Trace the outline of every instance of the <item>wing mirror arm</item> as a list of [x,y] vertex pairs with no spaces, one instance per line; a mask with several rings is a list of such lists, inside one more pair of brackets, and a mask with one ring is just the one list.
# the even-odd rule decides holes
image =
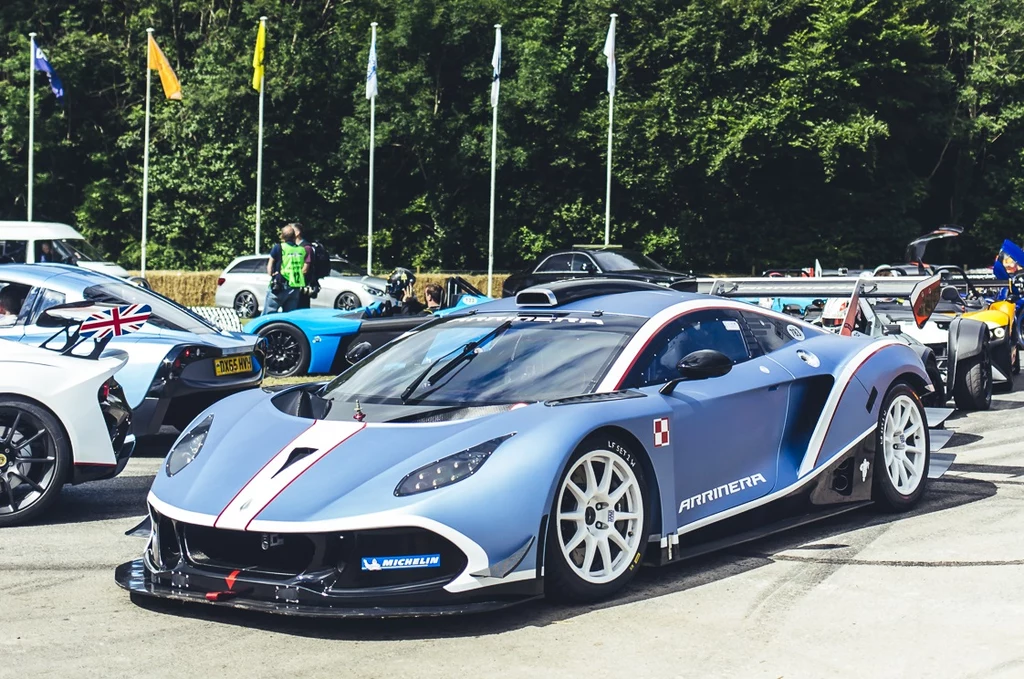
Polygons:
[[685,378],[679,377],[681,378],[675,378],[667,382],[659,388],[659,393],[663,395],[671,395],[676,387],[680,382],[685,381]]

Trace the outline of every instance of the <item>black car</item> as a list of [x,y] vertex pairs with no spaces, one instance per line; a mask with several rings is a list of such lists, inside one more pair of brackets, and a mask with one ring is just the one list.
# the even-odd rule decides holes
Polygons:
[[695,275],[669,271],[650,258],[640,253],[618,248],[606,247],[585,248],[576,247],[550,253],[541,257],[535,265],[526,271],[514,274],[505,280],[502,291],[503,296],[513,296],[526,287],[562,280],[594,276],[650,282],[681,291],[697,292],[697,283]]

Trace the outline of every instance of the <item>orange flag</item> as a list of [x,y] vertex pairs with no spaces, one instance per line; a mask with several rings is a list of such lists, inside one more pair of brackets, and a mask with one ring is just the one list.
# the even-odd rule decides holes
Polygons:
[[182,100],[181,88],[178,80],[166,57],[157,44],[151,32],[148,37],[148,68],[158,70],[162,85],[167,99]]

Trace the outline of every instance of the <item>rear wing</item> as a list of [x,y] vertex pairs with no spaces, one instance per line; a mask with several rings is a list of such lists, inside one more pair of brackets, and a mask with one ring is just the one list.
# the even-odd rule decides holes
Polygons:
[[712,287],[711,294],[724,297],[743,298],[770,298],[779,297],[820,299],[833,298],[849,298],[848,317],[844,323],[842,334],[851,334],[860,299],[885,299],[904,298],[909,300],[918,327],[923,327],[938,303],[944,282],[940,274],[929,276],[806,278],[749,278],[717,279]]
[[[54,306],[42,312],[37,321],[38,326],[44,328],[58,328],[56,332],[44,341],[40,346],[66,356],[72,356],[93,360],[98,359],[111,339],[137,331],[149,320],[152,311],[149,305],[141,304],[121,305],[99,304],[85,301]],[[85,345],[90,340],[94,345],[87,354],[75,353],[76,349]],[[55,345],[50,343],[63,337],[63,342]]]

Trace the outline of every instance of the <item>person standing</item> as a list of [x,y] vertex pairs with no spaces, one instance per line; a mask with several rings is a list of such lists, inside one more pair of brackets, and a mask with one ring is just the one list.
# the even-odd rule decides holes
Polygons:
[[262,315],[266,315],[280,311],[288,312],[297,309],[302,288],[306,285],[305,276],[310,266],[310,257],[306,249],[295,243],[295,228],[291,225],[286,225],[280,232],[281,243],[272,248],[268,262],[267,271],[271,278]]
[[294,222],[288,225],[292,227],[295,233],[295,244],[301,246],[306,250],[308,261],[310,265],[306,273],[306,278],[305,285],[300,291],[298,304],[296,308],[305,309],[310,309],[311,299],[318,291],[319,283],[315,275],[315,271],[313,266],[314,260],[314,253],[312,243],[306,240],[303,236],[301,223]]

